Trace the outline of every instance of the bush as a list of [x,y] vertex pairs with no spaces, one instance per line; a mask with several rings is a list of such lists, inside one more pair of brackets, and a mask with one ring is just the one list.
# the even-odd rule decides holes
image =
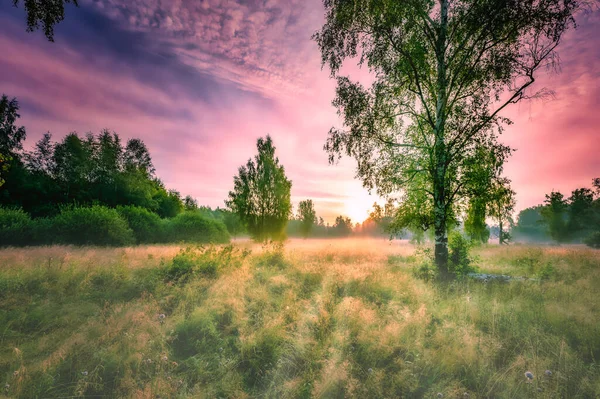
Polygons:
[[164,225],[163,221],[157,214],[152,212],[145,208],[134,206],[121,206],[116,208],[120,216],[125,219],[132,230],[135,237],[136,243],[154,243],[161,242],[165,238],[163,233]]
[[199,243],[225,243],[229,242],[230,238],[229,234],[223,222],[210,218],[203,217],[199,212],[189,211],[181,213],[169,221],[167,226],[166,237],[168,241]]
[[593,233],[585,239],[584,238],[584,243],[588,246],[594,248],[600,249],[600,231]]
[[469,253],[472,245],[470,241],[466,239],[463,235],[455,231],[448,236],[449,258],[448,266],[450,272],[456,274],[454,275],[462,276],[476,271],[474,264],[474,259]]
[[34,223],[28,214],[19,209],[8,209],[0,208],[0,246],[24,246],[32,243],[34,232]]
[[272,268],[280,269],[280,270],[284,269],[287,265],[285,258],[284,250],[284,246],[282,242],[272,241],[263,245],[263,253],[257,257],[257,265]]
[[45,241],[50,241],[63,244],[86,245],[97,245],[120,246],[133,244],[135,242],[134,233],[129,227],[125,219],[121,218],[118,212],[114,209],[107,208],[102,206],[93,206],[88,208],[78,208],[64,209],[59,215],[54,218],[49,220],[48,223]]
[[251,252],[244,250],[236,249],[232,245],[228,245],[221,248],[212,246],[207,248],[199,247],[189,247],[181,250],[173,259],[171,265],[167,268],[166,273],[167,280],[171,281],[186,282],[194,276],[199,276],[212,278],[217,276],[220,271],[227,267],[236,267],[240,266],[242,261]]
[[438,276],[438,270],[434,263],[434,258],[432,252],[430,248],[425,248],[421,247],[416,250],[415,256],[415,260],[417,261],[417,265],[413,270],[413,275],[418,278],[426,281],[435,280]]

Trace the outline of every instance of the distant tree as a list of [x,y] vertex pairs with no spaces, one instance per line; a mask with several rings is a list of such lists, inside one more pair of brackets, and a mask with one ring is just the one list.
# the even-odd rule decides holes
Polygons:
[[23,149],[22,144],[26,137],[26,132],[23,126],[17,127],[16,122],[21,115],[18,113],[19,107],[18,101],[14,98],[10,100],[4,93],[0,99],[0,187],[3,185],[6,175],[12,163],[18,162],[19,152]]
[[193,211],[198,210],[198,202],[194,198],[189,195],[187,195],[184,200],[183,202],[184,206],[184,209],[187,211]]
[[75,133],[70,133],[60,142],[55,145],[52,163],[54,168],[52,172],[64,196],[63,202],[72,202],[80,204],[85,204],[91,201],[91,184],[92,179],[94,146],[93,139],[88,136],[86,139],[82,139]]
[[119,177],[122,171],[123,159],[123,150],[120,138],[116,133],[107,130],[103,130],[98,136],[93,139],[92,165],[91,179],[92,197],[98,199],[102,203],[113,207],[119,204]]
[[[54,25],[60,22],[64,19],[64,4],[72,3],[76,6],[78,6],[78,0],[24,0],[24,7],[26,12],[27,28],[27,32],[32,32],[41,26],[47,39],[52,42],[54,41]],[[16,8],[19,4],[19,0],[13,0],[13,4]]]
[[158,209],[156,211],[158,215],[164,218],[171,218],[176,216],[183,211],[184,208],[182,200],[179,192],[175,190],[171,190],[165,191],[161,183],[161,188],[163,188],[156,193],[154,198],[158,205]]
[[8,164],[9,158],[2,154],[0,154],[0,188],[5,182],[4,176],[8,169],[9,165]]
[[488,206],[489,210],[488,214],[498,222],[499,232],[498,231],[499,244],[507,244],[511,237],[510,233],[503,228],[509,223],[512,223],[512,215],[515,205],[515,194],[510,185],[510,180],[506,178],[493,179],[491,190],[489,194],[489,199]]
[[394,219],[396,210],[392,199],[388,199],[383,207],[376,203],[373,204],[372,210],[369,214],[369,220],[373,221],[378,227],[380,232],[384,234],[393,234],[395,233],[391,230],[391,226]]
[[316,213],[314,207],[313,201],[309,199],[299,202],[298,214],[298,218],[301,222],[300,227],[301,233],[304,238],[309,236],[313,228],[316,223]]
[[594,190],[597,197],[600,197],[600,177],[592,179],[592,185]]
[[568,213],[567,232],[572,239],[580,239],[590,234],[594,228],[600,229],[600,227],[594,225],[594,210],[593,206],[594,202],[594,192],[589,188],[580,188],[572,191],[572,193],[568,200]]
[[275,149],[271,137],[267,135],[266,139],[260,138],[256,141],[258,153],[254,159],[249,159],[246,165],[239,168],[238,175],[234,177],[234,189],[229,194],[226,204],[242,221],[250,235],[257,241],[265,241],[269,239],[278,240],[283,238],[284,230],[291,212],[290,192],[292,183],[285,175],[284,167],[279,164],[279,160],[275,155]]
[[222,219],[232,237],[235,237],[245,232],[245,229],[239,217],[234,213],[229,210],[225,209],[219,209],[219,211],[222,215]]
[[127,143],[124,152],[124,169],[129,172],[137,172],[147,177],[154,177],[155,171],[149,151],[141,139],[130,139]]
[[36,143],[33,151],[25,154],[26,165],[31,171],[50,175],[54,169],[53,155],[54,153],[54,145],[52,142],[52,137],[49,132],[44,134],[42,138]]
[[[487,0],[392,1],[388,0],[324,0],[326,19],[324,26],[313,36],[321,50],[323,64],[327,64],[338,83],[334,104],[343,118],[345,130],[331,128],[325,148],[333,162],[344,153],[358,160],[357,175],[368,189],[375,188],[381,196],[405,191],[409,205],[399,214],[408,225],[427,224],[435,229],[435,261],[443,276],[448,274],[447,233],[457,214],[459,205],[471,196],[471,188],[467,182],[478,148],[493,149],[500,146],[496,138],[508,120],[499,115],[507,106],[524,99],[549,95],[549,91],[529,92],[539,69],[557,65],[556,49],[564,32],[575,23],[573,16],[579,6],[579,1],[549,0],[525,0],[521,1]],[[370,90],[338,74],[346,59],[357,59],[360,64],[367,65],[374,78]]]
[[558,192],[552,191],[550,195],[546,194],[546,198],[544,202],[545,206],[541,210],[541,215],[551,237],[553,239],[558,242],[563,242],[568,239],[567,226],[567,216],[568,204],[562,193]]
[[538,205],[538,206],[526,208],[520,211],[517,217],[517,222],[514,230],[516,235],[517,235],[521,238],[527,238],[539,240],[544,240],[549,238],[542,214],[543,205]]
[[0,154],[7,156],[14,157],[17,153],[23,149],[22,144],[26,137],[26,132],[23,126],[18,127],[15,122],[20,118],[19,109],[19,104],[16,98],[9,100],[7,96],[3,94],[0,100]]
[[341,215],[336,217],[336,219],[332,229],[335,236],[349,236],[352,232],[352,223],[350,218]]

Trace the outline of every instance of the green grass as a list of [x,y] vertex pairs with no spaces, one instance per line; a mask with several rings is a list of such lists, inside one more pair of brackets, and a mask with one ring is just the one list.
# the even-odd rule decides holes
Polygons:
[[[422,262],[413,246],[376,240],[293,240],[284,247],[261,247],[244,241],[231,246],[182,248],[171,246],[120,248],[48,247],[0,250],[0,396],[23,398],[81,397],[161,398],[345,398],[442,397],[545,398],[591,398],[600,396],[600,293],[600,251],[582,247],[484,246],[475,250],[481,272],[530,277],[536,280],[488,283],[464,280],[444,284],[418,279],[415,272]],[[523,373],[530,371],[536,376],[530,384]]]

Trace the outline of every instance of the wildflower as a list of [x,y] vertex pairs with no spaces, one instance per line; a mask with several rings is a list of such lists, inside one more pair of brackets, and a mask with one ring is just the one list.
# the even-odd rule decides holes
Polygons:
[[550,370],[545,370],[545,375],[549,377],[552,376],[552,371]]
[[84,376],[87,376],[88,375],[88,371],[83,371],[80,373]]
[[171,361],[171,366],[176,367],[178,366],[178,363],[174,361],[172,363]]
[[369,373],[372,373],[373,371],[372,367],[371,369],[370,367],[368,370]]
[[167,361],[168,359],[169,358],[165,355],[163,356],[162,356],[161,360],[163,361]]
[[19,375],[19,371],[17,370],[13,372],[13,376],[16,377]]
[[6,383],[4,387],[6,391],[8,391],[10,387],[10,384]]
[[532,372],[528,371],[527,370],[524,374],[526,378],[530,381],[534,379],[534,376]]
[[158,315],[158,319],[161,321],[163,321],[166,317],[166,315],[162,313]]
[[219,349],[219,352],[222,352],[223,350],[223,349],[221,346]]
[[440,392],[438,392],[437,395],[438,398],[443,398],[444,395]]

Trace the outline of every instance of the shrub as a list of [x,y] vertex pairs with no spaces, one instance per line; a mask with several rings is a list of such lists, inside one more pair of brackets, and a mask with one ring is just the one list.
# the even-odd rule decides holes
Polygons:
[[22,246],[30,244],[33,238],[34,224],[29,215],[20,209],[8,209],[0,208],[0,246]]
[[417,278],[427,281],[433,280],[438,277],[438,270],[434,263],[434,260],[432,252],[430,248],[425,248],[421,247],[416,250],[415,256],[415,260],[417,261],[417,265],[413,270],[413,275]]
[[584,242],[587,246],[600,249],[600,231],[593,233],[585,239],[584,238]]
[[449,258],[448,266],[450,272],[456,274],[454,275],[462,276],[475,271],[474,264],[474,258],[469,254],[472,244],[463,235],[455,231],[448,236]]
[[175,354],[178,358],[183,359],[193,356],[199,353],[203,354],[215,352],[217,348],[222,347],[222,340],[220,332],[218,330],[212,314],[202,311],[196,311],[189,319],[177,325],[175,330],[176,334],[176,338],[173,343],[173,349]]
[[210,218],[203,217],[199,212],[188,211],[184,212],[169,220],[166,231],[166,237],[168,241],[179,241],[197,243],[225,243],[229,242],[230,236],[223,222]]
[[59,215],[54,218],[49,220],[48,234],[52,234],[46,239],[63,244],[86,245],[98,245],[119,246],[132,244],[135,240],[133,232],[116,210],[100,206],[94,206],[87,208],[78,208],[64,209]]
[[232,245],[228,245],[221,248],[212,246],[207,248],[199,247],[189,247],[181,250],[173,259],[171,264],[166,271],[167,280],[174,281],[185,282],[195,275],[207,277],[216,277],[221,270],[227,267],[238,267],[242,261],[250,252],[245,250],[236,249]]
[[557,273],[556,269],[553,265],[553,264],[548,262],[541,268],[537,274],[537,277],[542,280],[548,280],[553,279],[556,277]]
[[120,216],[127,221],[128,225],[132,229],[135,239],[138,244],[145,243],[155,243],[160,242],[165,239],[163,232],[164,222],[157,214],[152,212],[145,208],[134,206],[121,206],[117,208],[117,210]]
[[263,253],[257,257],[257,265],[266,267],[279,269],[281,270],[286,267],[286,263],[284,251],[284,246],[282,242],[275,241],[271,241],[263,245]]

